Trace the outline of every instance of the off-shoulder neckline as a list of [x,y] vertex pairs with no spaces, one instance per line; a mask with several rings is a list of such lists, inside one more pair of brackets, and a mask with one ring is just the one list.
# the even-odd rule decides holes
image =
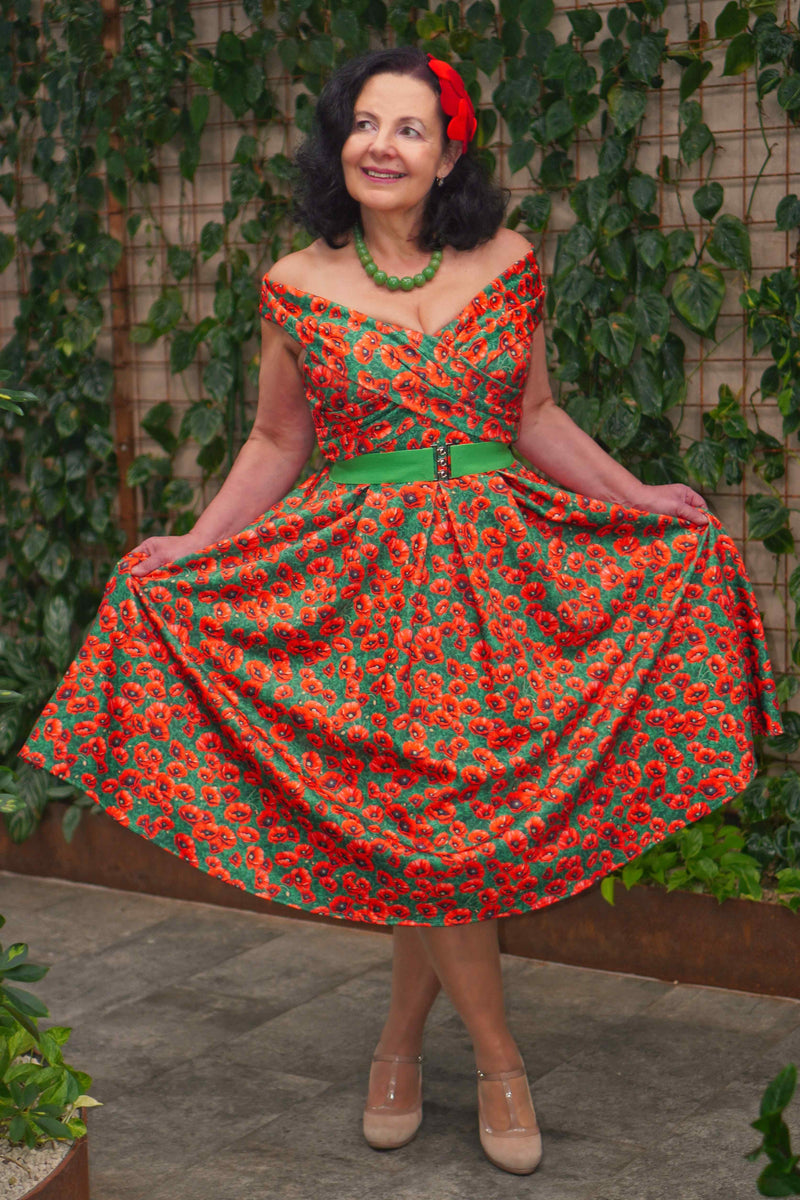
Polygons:
[[453,326],[457,325],[466,313],[485,295],[504,283],[508,276],[518,273],[531,258],[536,259],[532,245],[527,252],[497,275],[472,296],[452,318],[432,333],[412,327],[408,327],[367,314],[336,300],[325,297],[318,294],[270,279],[268,274],[264,276],[263,283],[271,289],[279,289],[280,294],[289,293],[295,296],[320,301],[328,308],[334,307],[364,321],[369,321],[385,328],[405,333],[412,333],[427,339],[438,339]]

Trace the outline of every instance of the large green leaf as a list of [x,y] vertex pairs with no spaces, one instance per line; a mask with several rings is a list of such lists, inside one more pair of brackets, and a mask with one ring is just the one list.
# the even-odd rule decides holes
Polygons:
[[752,495],[746,498],[745,506],[749,520],[749,536],[754,539],[763,539],[777,532],[789,522],[789,511],[776,497],[764,495]]
[[672,303],[677,313],[690,329],[707,336],[713,336],[717,320],[726,292],[725,280],[718,268],[710,264],[703,264],[697,267],[681,269],[674,278],[671,294]]
[[66,599],[60,595],[51,595],[45,606],[43,628],[45,642],[53,662],[58,670],[63,670],[69,661],[70,651],[70,633],[72,618],[72,610]]
[[709,61],[694,57],[685,68],[681,77],[679,89],[679,100],[684,101],[696,91],[704,81],[713,68],[713,64]]
[[716,18],[715,27],[715,38],[724,39],[732,38],[741,32],[747,27],[749,20],[749,14],[746,8],[742,6],[735,0],[729,0]]
[[610,90],[608,96],[608,107],[618,132],[623,133],[633,128],[643,118],[647,105],[647,94],[646,90],[620,83],[614,85]]
[[723,75],[735,75],[747,71],[755,62],[756,45],[753,35],[748,32],[742,32],[733,38],[728,47],[726,53],[723,71]]
[[633,320],[637,336],[648,350],[655,351],[660,347],[669,330],[670,316],[669,303],[660,292],[648,291],[635,298],[629,310]]
[[793,73],[785,76],[779,85],[776,94],[778,102],[783,109],[792,114],[800,111],[800,73]]
[[717,221],[707,244],[709,252],[719,263],[749,273],[751,266],[750,238],[746,227],[740,219],[730,214],[723,214]]
[[220,359],[213,359],[206,367],[203,373],[203,385],[213,400],[222,401],[230,390],[234,380],[233,370],[229,364]]
[[712,219],[721,208],[724,198],[724,190],[721,184],[715,181],[711,181],[700,186],[693,194],[693,205],[700,216],[707,220]]
[[800,225],[800,198],[793,193],[784,197],[778,204],[776,210],[776,220],[777,228],[782,231],[788,231]]
[[636,342],[635,328],[632,320],[624,313],[616,312],[607,317],[600,317],[593,324],[590,336],[593,346],[606,358],[616,366],[625,366],[630,362]]
[[714,138],[707,124],[701,122],[692,125],[682,131],[679,141],[682,156],[686,164],[689,165],[698,160],[714,143]]
[[523,28],[530,32],[544,31],[552,20],[555,9],[553,0],[522,0],[519,16]]
[[710,438],[706,438],[689,446],[685,455],[686,463],[695,479],[704,487],[715,488],[720,481],[725,458],[725,450],[723,445]]
[[623,448],[631,443],[636,436],[641,423],[641,412],[639,408],[619,395],[613,394],[604,400],[601,406],[601,414],[598,432],[600,438],[612,449]]

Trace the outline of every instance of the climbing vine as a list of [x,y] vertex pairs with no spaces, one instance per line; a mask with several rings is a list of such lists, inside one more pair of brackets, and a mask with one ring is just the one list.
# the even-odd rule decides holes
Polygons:
[[[788,10],[779,12],[775,0],[729,0],[711,29],[702,21],[677,38],[664,28],[665,0],[633,0],[601,12],[590,6],[557,13],[552,0],[414,4],[409,1],[242,0],[213,47],[200,42],[189,0],[123,0],[117,10],[96,0],[0,0],[0,199],[14,219],[0,239],[0,270],[15,271],[21,300],[13,334],[0,352],[2,377],[36,393],[37,403],[2,408],[0,550],[8,566],[0,582],[0,806],[13,839],[28,837],[50,798],[70,795],[65,828],[70,835],[84,800],[16,761],[16,751],[76,647],[125,539],[115,515],[120,495],[137,495],[140,535],[191,528],[201,499],[179,467],[191,450],[204,483],[224,475],[248,431],[257,366],[258,280],[268,263],[308,239],[289,225],[290,142],[276,151],[276,130],[309,130],[315,99],[335,65],[374,44],[411,41],[456,64],[478,109],[477,152],[492,170],[502,159],[531,185],[507,223],[536,237],[547,235],[555,202],[567,197],[573,224],[558,237],[547,300],[553,376],[569,415],[646,482],[690,481],[704,491],[748,481],[748,532],[780,560],[795,553],[794,516],[777,485],[786,472],[786,446],[758,423],[761,399],[775,398],[791,448],[800,428],[800,285],[797,259],[765,277],[754,277],[749,225],[763,172],[774,151],[766,129],[783,119],[792,133],[800,120],[800,31]],[[114,434],[115,365],[106,343],[111,290],[132,248],[149,246],[158,295],[128,337],[139,346],[163,346],[173,376],[186,380],[187,406],[156,400],[140,424],[154,448],[131,457]],[[796,865],[792,850],[800,825],[800,778],[784,760],[800,747],[800,717],[787,706],[784,735],[760,746],[762,773],[733,810],[744,840],[734,848],[712,828],[683,855],[713,861],[734,852],[752,860],[738,873],[746,885],[756,861],[766,881]],[[698,439],[685,433],[686,336],[701,335],[706,356],[718,345],[717,325],[728,291],[738,296],[752,350],[773,358],[751,396],[723,383]],[[743,217],[727,210],[725,187],[715,177],[721,148],[703,109],[703,84],[720,76],[747,78],[765,156]],[[217,114],[236,134],[223,202],[193,237],[189,218]],[[666,81],[677,86],[677,101],[667,106],[676,150],[650,169],[647,127]],[[160,159],[173,153],[179,174],[177,226],[160,218]],[[800,198],[790,193],[777,206],[774,226],[796,241],[800,227]],[[598,138],[597,166],[578,172],[576,159],[589,131]],[[662,229],[660,198],[668,193],[683,216],[678,229]],[[214,271],[213,301],[198,319],[199,272]],[[780,679],[781,699],[789,707],[799,679],[793,672]],[[800,626],[800,566],[789,583]],[[202,389],[195,395],[188,381],[199,365]],[[294,85],[287,112],[281,75]]]

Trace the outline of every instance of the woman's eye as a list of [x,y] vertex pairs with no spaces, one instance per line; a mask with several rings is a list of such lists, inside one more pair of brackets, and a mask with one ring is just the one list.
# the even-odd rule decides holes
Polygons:
[[416,137],[420,136],[419,131],[412,127],[404,127],[401,132],[406,133],[411,133]]

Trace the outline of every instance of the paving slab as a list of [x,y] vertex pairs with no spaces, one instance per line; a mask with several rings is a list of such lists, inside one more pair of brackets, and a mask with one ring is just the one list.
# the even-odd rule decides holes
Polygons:
[[[537,1200],[755,1200],[758,1166],[743,1159],[758,1139],[751,1127],[765,1086],[785,1063],[800,1060],[800,1003],[503,956],[510,1021],[526,1058],[544,1141],[543,1163],[532,1177],[510,1176],[487,1163],[478,1142],[474,1072],[468,1036],[448,999],[440,995],[426,1027],[424,1079],[425,1119],[418,1137],[401,1151],[376,1153],[362,1140],[361,1117],[369,1060],[383,1022],[390,989],[391,937],[378,933],[0,872],[0,910],[9,920],[0,940],[29,942],[32,960],[51,966],[35,990],[50,1007],[52,1021],[74,1028],[66,1059],[93,1075],[92,1092],[104,1105],[89,1114],[92,1200],[360,1200],[388,1194],[394,1200],[509,1200],[529,1195]],[[797,1148],[800,1144],[800,1098],[787,1115]]]

